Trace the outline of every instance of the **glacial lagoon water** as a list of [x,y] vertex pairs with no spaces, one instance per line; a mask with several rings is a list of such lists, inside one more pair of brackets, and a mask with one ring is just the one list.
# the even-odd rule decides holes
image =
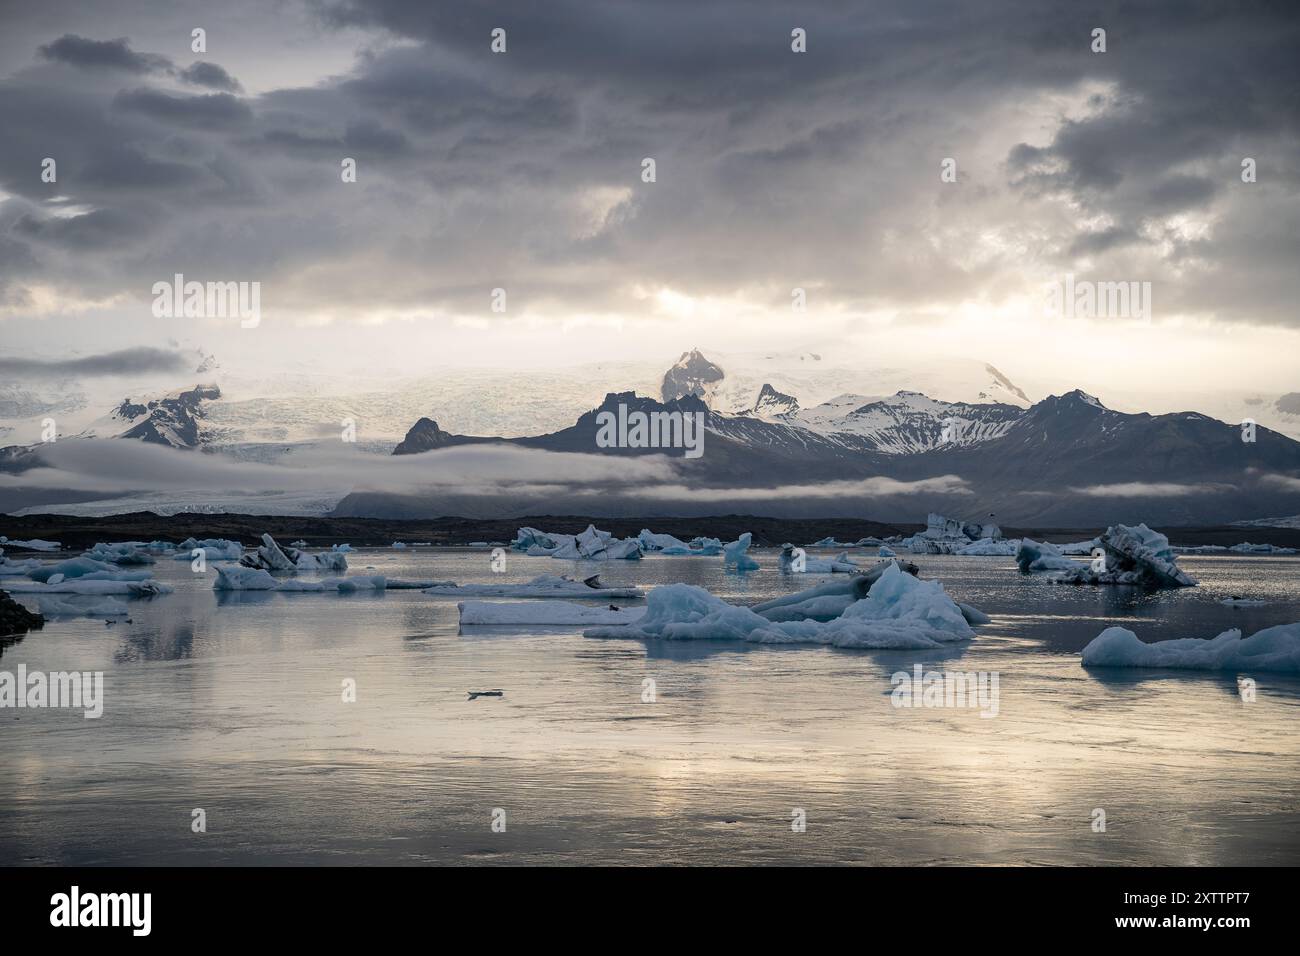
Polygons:
[[[0,864],[262,864],[591,863],[1100,864],[1300,864],[1300,678],[1256,673],[1256,699],[1244,701],[1234,674],[1083,669],[1078,650],[1108,625],[1125,625],[1147,641],[1300,621],[1300,557],[1187,556],[1179,562],[1203,583],[1194,590],[1148,594],[1128,589],[1063,587],[1019,576],[1011,559],[914,556],[924,575],[993,616],[972,642],[930,653],[583,638],[577,628],[459,629],[455,600],[409,591],[347,594],[220,594],[185,562],[158,561],[156,575],[177,587],[173,595],[131,603],[131,623],[60,619],[3,650],[0,670],[103,670],[106,701],[98,721],[69,710],[0,710]],[[607,584],[693,582],[729,600],[749,603],[810,586],[822,576],[781,574],[773,550],[753,551],[764,567],[744,576],[724,573],[720,558],[661,558],[582,565],[510,554],[507,574],[492,574],[486,549],[364,549],[351,555],[352,572],[467,582],[522,581],[540,573],[601,573]],[[976,709],[893,707],[890,674],[916,665],[999,674],[999,715],[984,719]],[[1217,602],[1230,594],[1264,600],[1264,606],[1230,608]],[[191,832],[195,808],[206,811],[206,833]],[[356,681],[356,702],[341,701],[344,679]],[[468,701],[468,690],[503,690],[503,695]],[[495,811],[504,811],[505,832],[493,831]]]

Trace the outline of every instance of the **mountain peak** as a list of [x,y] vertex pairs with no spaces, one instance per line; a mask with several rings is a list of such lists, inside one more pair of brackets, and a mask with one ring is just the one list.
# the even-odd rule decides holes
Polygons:
[[666,372],[662,381],[661,394],[664,401],[671,401],[689,395],[698,397],[708,404],[725,374],[722,368],[709,360],[697,349],[693,349],[689,352],[683,353],[677,363]]

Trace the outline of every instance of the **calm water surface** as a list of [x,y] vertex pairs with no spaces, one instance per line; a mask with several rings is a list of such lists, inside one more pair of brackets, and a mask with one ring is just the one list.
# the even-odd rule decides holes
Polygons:
[[[459,629],[455,600],[404,590],[375,594],[219,594],[185,562],[159,561],[155,570],[177,593],[131,604],[132,624],[62,619],[4,649],[0,670],[103,670],[107,704],[99,721],[65,710],[0,710],[0,864],[446,863],[1289,864],[1300,862],[1300,679],[1257,673],[1257,700],[1243,702],[1233,674],[1083,670],[1077,651],[1106,626],[1122,623],[1147,641],[1300,621],[1300,558],[1188,556],[1179,560],[1203,585],[1181,593],[1062,587],[1019,576],[1010,558],[915,557],[924,574],[994,617],[971,643],[932,653],[585,639],[577,628]],[[723,572],[720,558],[664,558],[582,565],[510,554],[508,574],[492,575],[485,549],[385,549],[354,552],[351,572],[461,581],[525,580],[539,573],[601,573],[608,584],[694,582],[729,600],[749,603],[812,585],[820,576],[780,574],[773,551],[756,552],[764,568],[743,577]],[[977,710],[894,708],[889,675],[920,661],[928,668],[999,673],[1000,714],[984,720]],[[1267,600],[1267,606],[1235,609],[1217,603],[1229,594]],[[208,832],[191,833],[192,809],[206,810]],[[356,680],[357,702],[341,702],[341,681]],[[496,688],[505,696],[466,701],[466,691]],[[493,808],[505,809],[506,831],[492,832]],[[790,828],[794,810],[806,813],[806,833]],[[1106,813],[1105,833],[1092,831],[1095,808]],[[656,701],[641,701],[646,678],[655,681]]]

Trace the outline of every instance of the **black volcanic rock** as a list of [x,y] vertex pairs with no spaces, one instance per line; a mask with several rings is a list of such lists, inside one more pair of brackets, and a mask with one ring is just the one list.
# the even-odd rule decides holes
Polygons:
[[0,590],[0,636],[7,636],[24,633],[30,630],[43,628],[44,620],[42,615],[30,611],[22,605],[12,599],[8,592]]
[[202,402],[221,398],[220,389],[214,385],[198,385],[193,388],[141,404],[125,400],[114,410],[114,415],[125,420],[141,419],[116,437],[132,439],[179,448],[195,448],[204,443],[200,422],[207,416]]
[[773,417],[796,411],[800,408],[798,401],[794,397],[777,390],[769,383],[765,383],[761,389],[753,407],[752,413],[760,417]]
[[421,417],[408,431],[402,442],[395,447],[392,454],[397,455],[415,454],[447,446],[454,443],[453,437],[441,430],[435,421],[427,417]]

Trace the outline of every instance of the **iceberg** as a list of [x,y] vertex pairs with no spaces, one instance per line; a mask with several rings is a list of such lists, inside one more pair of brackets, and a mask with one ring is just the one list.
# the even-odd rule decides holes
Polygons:
[[1040,543],[1028,538],[1022,538],[1015,553],[1016,561],[1021,573],[1032,573],[1048,571],[1072,571],[1083,568],[1080,564],[1065,557],[1058,546],[1044,542]]
[[316,554],[310,554],[292,547],[282,548],[269,533],[261,536],[262,544],[255,552],[241,557],[240,564],[247,567],[271,571],[290,572],[323,570],[330,571],[346,571],[348,567],[346,553],[341,551],[333,551]]
[[52,596],[40,595],[38,599],[40,612],[45,618],[68,617],[87,617],[110,618],[128,616],[129,610],[125,603],[112,597],[106,597],[102,600],[84,604],[79,604]]
[[62,550],[62,546],[60,542],[38,539],[20,540],[10,539],[0,534],[0,546],[7,546],[23,550],[29,550],[51,552]]
[[1000,540],[988,539],[980,539],[966,546],[958,548],[951,553],[963,556],[1001,556],[1008,557],[1017,555],[1020,543],[1019,539],[1004,539]]
[[913,553],[946,554],[956,553],[982,539],[1001,540],[1001,530],[997,525],[965,522],[935,513],[928,513],[926,530],[901,542]]
[[239,561],[243,555],[243,547],[239,542],[222,539],[209,539],[197,540],[192,537],[184,541],[175,549],[174,560],[183,561],[191,560],[193,550],[203,549],[206,561]]
[[449,582],[440,583],[424,589],[424,593],[437,596],[510,597],[532,598],[637,598],[645,596],[641,589],[634,587],[605,587],[599,581],[599,575],[577,580],[563,576],[542,575],[522,584],[468,584],[460,585]]
[[217,577],[213,584],[213,589],[223,591],[273,591],[285,593],[316,593],[332,591],[348,593],[364,590],[385,590],[389,584],[384,576],[359,576],[327,578],[317,581],[304,581],[296,579],[279,580],[265,569],[249,567],[241,564],[229,565],[216,565]]
[[801,566],[797,567],[794,553],[795,549],[791,543],[784,543],[778,558],[778,567],[782,572],[805,573],[854,573],[863,569],[849,558],[846,551],[833,558],[820,558],[804,555]]
[[[824,621],[810,619],[774,621],[750,608],[728,604],[701,588],[683,584],[663,585],[650,593],[645,614],[639,622],[618,626],[599,626],[586,629],[583,635],[595,638],[628,638],[680,640],[740,640],[755,643],[790,644],[821,644],[844,648],[934,648],[975,636],[959,607],[946,595],[940,582],[922,582],[892,562],[885,565],[865,596],[848,604],[838,615]],[[852,579],[844,585],[858,587]]]
[[717,539],[696,537],[689,544],[671,535],[653,532],[648,529],[642,529],[637,539],[644,553],[657,553],[667,556],[716,556],[722,552],[722,543]]
[[5,557],[3,549],[0,549],[0,576],[24,576],[41,567],[43,562],[39,559],[13,560]]
[[47,583],[17,580],[6,583],[5,589],[14,593],[55,594],[127,595],[134,597],[147,597],[172,593],[173,587],[150,578],[142,579],[124,575],[118,578],[106,578],[95,576],[85,576],[69,579],[58,578]]
[[1175,588],[1196,586],[1199,582],[1178,568],[1173,550],[1166,536],[1154,531],[1142,523],[1134,527],[1119,525],[1110,526],[1100,537],[1100,546],[1105,552],[1104,569],[1094,569],[1093,565],[1078,565],[1052,575],[1052,580],[1061,583],[1139,585],[1152,588]]
[[748,555],[747,552],[752,540],[752,532],[745,532],[735,541],[724,546],[724,567],[733,568],[737,571],[742,572],[759,569],[759,563]]
[[1191,638],[1175,639],[1149,644],[1138,639],[1134,632],[1121,627],[1111,627],[1104,630],[1082,650],[1082,665],[1093,667],[1139,667],[1223,671],[1269,671],[1300,673],[1300,622],[1266,628],[1245,639],[1239,629],[1231,629],[1209,639]]
[[615,625],[634,623],[646,613],[646,607],[596,607],[560,601],[497,603],[471,601],[458,603],[461,625],[533,625],[566,626]]
[[[129,574],[134,577],[142,573],[132,572],[119,572],[115,565],[83,556],[49,564],[42,564],[28,575],[33,581],[46,582],[56,575],[64,579],[71,579],[96,573],[113,575]],[[143,576],[148,577],[148,573],[144,571]]]
[[1297,553],[1297,549],[1269,544],[1254,544],[1245,542],[1229,547],[1229,551],[1237,553],[1281,555],[1291,555]]
[[878,553],[878,557],[883,558],[889,558],[896,557],[896,552],[887,546],[882,544],[879,549]]
[[642,544],[639,538],[616,540],[610,532],[599,530],[589,524],[586,530],[577,535],[548,534],[529,528],[520,528],[511,546],[523,550],[530,556],[544,556],[568,560],[636,560],[642,557]]
[[144,542],[131,542],[107,543],[101,542],[84,552],[83,556],[94,560],[121,565],[150,565],[155,563],[155,559],[149,552],[149,544]]

